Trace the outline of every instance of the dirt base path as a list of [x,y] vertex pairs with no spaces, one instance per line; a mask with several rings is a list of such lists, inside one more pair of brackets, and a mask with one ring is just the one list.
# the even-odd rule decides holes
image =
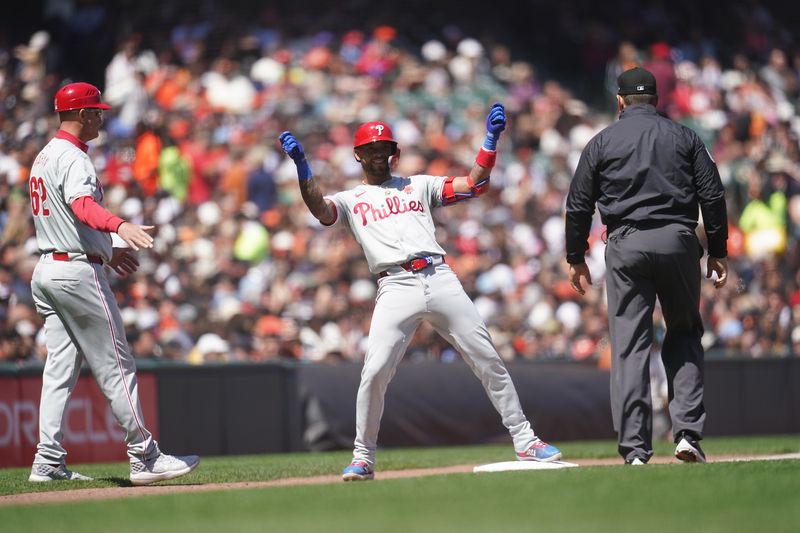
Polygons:
[[[17,494],[0,497],[0,506],[30,505],[92,501],[165,494],[186,493],[310,485],[342,483],[341,478],[338,474],[323,476],[286,478],[277,480],[227,483],[217,483],[190,485],[157,485],[141,487],[118,487],[79,489],[74,490]],[[376,480],[407,478],[462,473],[473,473],[474,464],[431,468],[376,472]],[[734,455],[709,457],[709,462],[765,461],[774,460],[800,459],[800,453],[778,455]],[[572,462],[581,466],[621,466],[621,460],[617,458],[605,459],[579,459]],[[675,459],[668,457],[653,457],[650,464],[676,464],[680,462]]]

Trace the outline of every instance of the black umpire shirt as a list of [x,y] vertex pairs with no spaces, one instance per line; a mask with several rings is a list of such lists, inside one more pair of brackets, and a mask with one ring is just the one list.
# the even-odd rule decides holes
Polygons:
[[566,247],[568,264],[584,263],[595,202],[609,234],[622,225],[659,225],[678,222],[694,229],[698,222],[698,204],[702,212],[710,256],[718,258],[727,257],[727,227],[725,194],[716,165],[698,135],[692,130],[658,114],[652,105],[637,105],[624,108],[619,120],[592,138],[584,149],[571,184],[566,204]]

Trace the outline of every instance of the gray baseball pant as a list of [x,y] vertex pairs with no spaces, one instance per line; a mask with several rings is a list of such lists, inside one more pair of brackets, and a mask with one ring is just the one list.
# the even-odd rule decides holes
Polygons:
[[109,286],[103,267],[78,258],[68,262],[55,261],[47,254],[42,256],[34,271],[32,279],[32,292],[38,313],[44,317],[46,342],[48,354],[44,369],[39,418],[39,441],[34,463],[60,464],[65,462],[66,451],[62,445],[64,420],[67,403],[79,377],[82,355],[86,360],[100,389],[108,401],[114,415],[124,430],[130,460],[142,460],[158,454],[158,447],[151,434],[145,427],[138,395],[135,362],[126,340],[124,326],[116,300]]
[[656,297],[660,303],[666,326],[661,355],[668,381],[668,396],[673,435],[687,429],[702,438],[706,413],[703,403],[703,349],[701,343],[703,328],[699,309],[702,248],[694,231],[686,226],[674,223],[658,227],[641,228],[621,226],[610,233],[606,249],[608,312],[612,357],[611,382],[611,405],[614,428],[618,436],[619,454],[629,462],[638,457],[646,462],[652,455],[652,410],[650,386],[649,361],[653,339],[653,315]]
[[428,321],[437,332],[457,349],[465,362],[481,382],[487,395],[510,433],[516,451],[525,451],[537,438],[523,411],[516,390],[505,365],[498,353],[483,320],[455,274],[446,263],[415,273],[402,272],[380,279],[377,298],[369,333],[368,346],[357,396],[356,431],[353,457],[374,465],[380,423],[384,408],[384,397],[388,386],[417,328],[423,319]]

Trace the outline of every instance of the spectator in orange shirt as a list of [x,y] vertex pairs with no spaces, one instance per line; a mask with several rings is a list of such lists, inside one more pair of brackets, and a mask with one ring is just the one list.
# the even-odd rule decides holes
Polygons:
[[146,196],[153,196],[157,192],[159,175],[158,170],[159,160],[162,147],[161,139],[152,128],[147,126],[140,122],[137,126],[136,155],[133,165],[133,174],[134,178]]

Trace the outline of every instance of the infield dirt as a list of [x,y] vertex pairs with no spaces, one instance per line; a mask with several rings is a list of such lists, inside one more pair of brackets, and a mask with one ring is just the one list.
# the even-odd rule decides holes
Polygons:
[[[323,476],[285,478],[276,480],[221,483],[170,485],[156,485],[140,487],[116,487],[79,489],[64,491],[42,492],[17,494],[0,497],[0,506],[30,505],[106,500],[164,494],[203,492],[233,490],[342,483],[340,475],[327,475]],[[376,472],[376,480],[408,478],[473,472],[474,464],[433,468],[381,471]],[[777,455],[722,455],[709,458],[709,462],[762,461],[793,459],[800,459],[800,453]],[[581,466],[622,466],[621,459],[615,458],[581,459],[570,461]],[[679,464],[675,458],[658,456],[651,459],[650,464]]]

